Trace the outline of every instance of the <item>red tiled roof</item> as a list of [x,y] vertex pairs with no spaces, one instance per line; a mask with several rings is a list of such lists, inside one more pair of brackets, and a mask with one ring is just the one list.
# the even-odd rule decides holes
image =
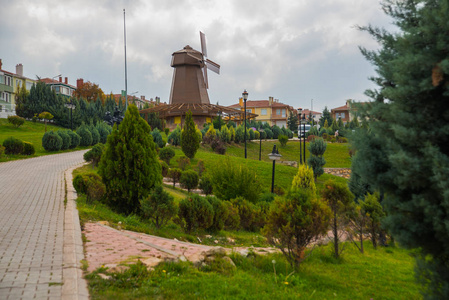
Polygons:
[[349,107],[347,105],[343,105],[345,106],[341,106],[336,108],[331,109],[331,111],[338,111],[349,110]]
[[[308,109],[304,109],[303,111],[302,109],[302,114],[306,114],[306,115],[310,114],[310,110]],[[321,114],[321,112],[312,111],[312,112],[314,115]]]
[[[261,107],[270,107],[269,102],[269,100],[249,100],[245,102],[248,109],[249,108],[254,107],[254,108]],[[288,107],[293,110],[294,108],[291,106],[287,104],[277,102],[273,102],[271,106],[272,107]],[[238,103],[227,107],[231,108],[240,108],[242,107]]]
[[40,81],[44,82],[46,84],[59,84],[69,86],[75,89],[76,89],[76,87],[70,84],[67,84],[63,82],[60,82],[60,81],[49,78],[41,78]]

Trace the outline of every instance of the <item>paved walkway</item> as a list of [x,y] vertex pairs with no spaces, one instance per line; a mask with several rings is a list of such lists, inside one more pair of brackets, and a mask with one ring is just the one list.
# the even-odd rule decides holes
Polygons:
[[64,264],[67,254],[74,251],[73,246],[65,249],[65,212],[64,208],[65,190],[64,170],[83,162],[83,151],[72,152],[3,163],[0,164],[0,299],[76,299],[78,295],[71,295],[67,298],[67,293],[63,293],[64,288],[72,285],[64,282],[66,270]]

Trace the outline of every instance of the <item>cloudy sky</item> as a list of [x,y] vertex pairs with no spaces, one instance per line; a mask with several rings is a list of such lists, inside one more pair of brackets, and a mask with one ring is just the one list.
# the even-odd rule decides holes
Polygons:
[[170,66],[171,54],[188,44],[195,49],[200,50],[199,30],[205,32],[209,59],[221,64],[221,75],[209,72],[209,96],[213,104],[227,105],[236,104],[244,89],[248,90],[250,100],[263,100],[271,96],[295,107],[310,108],[311,98],[315,110],[321,111],[326,105],[330,108],[344,105],[347,98],[365,102],[364,90],[373,86],[367,78],[374,74],[374,68],[361,56],[358,45],[375,50],[378,46],[367,33],[358,31],[354,26],[371,24],[391,29],[391,20],[384,15],[377,0],[180,0],[135,0],[131,1],[119,0],[27,0],[1,1],[2,15],[0,19],[0,57],[3,62],[3,69],[15,72],[15,65],[21,62],[24,66],[24,75],[31,78],[39,77],[51,77],[61,74],[69,79],[69,83],[75,85],[77,77],[99,84],[105,93],[119,93],[124,87],[124,60],[123,9],[126,9],[128,81],[128,94],[138,91],[137,95],[144,95],[148,98],[161,97],[162,102],[168,102],[173,71]]

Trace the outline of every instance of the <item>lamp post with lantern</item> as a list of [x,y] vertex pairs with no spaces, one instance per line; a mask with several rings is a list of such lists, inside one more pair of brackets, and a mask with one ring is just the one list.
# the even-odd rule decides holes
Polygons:
[[244,130],[245,130],[244,133],[245,152],[245,160],[247,157],[247,144],[246,140],[247,140],[246,116],[246,102],[248,98],[248,93],[245,89],[242,95],[244,102],[244,125],[245,123]]

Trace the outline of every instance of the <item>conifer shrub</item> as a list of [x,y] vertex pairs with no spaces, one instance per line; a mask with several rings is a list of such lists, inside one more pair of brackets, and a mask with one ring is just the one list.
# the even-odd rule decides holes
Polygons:
[[321,128],[320,128],[319,132],[319,136],[323,137],[323,139],[324,139],[328,138],[323,135],[326,134],[327,136],[327,132],[325,128],[323,127]]
[[170,129],[167,127],[165,129],[164,127],[164,132],[167,137],[169,136]]
[[213,218],[214,214],[212,205],[203,197],[194,194],[180,201],[179,206],[179,211],[178,215],[180,219],[184,221],[184,230],[189,233],[193,230],[202,229],[207,229],[211,226],[213,222]]
[[61,149],[63,142],[62,138],[56,133],[53,131],[48,131],[47,133],[46,131],[42,139],[42,144],[43,148],[47,151],[57,151],[61,150]]
[[279,135],[278,139],[281,144],[282,147],[285,147],[287,144],[288,140],[288,136],[284,135],[280,134],[282,135]]
[[8,122],[17,128],[24,124],[25,123],[25,119],[19,116],[13,115],[15,116],[8,116]]
[[97,122],[95,127],[97,130],[100,136],[100,138],[99,142],[103,144],[106,144],[108,135],[111,133],[112,129],[112,127],[107,124],[103,122]]
[[229,131],[230,131],[231,141],[235,141],[235,137],[236,133],[235,128],[232,126],[230,126]]
[[345,137],[339,137],[338,139],[338,143],[348,143],[348,139]]
[[200,146],[200,140],[197,134],[196,130],[196,126],[193,120],[191,111],[189,110],[186,114],[184,127],[181,133],[181,148],[183,152],[188,158],[192,159],[195,155]]
[[71,139],[69,135],[68,135],[66,131],[59,130],[55,132],[61,137],[62,141],[61,151],[62,150],[64,150],[69,149],[69,148],[71,144]]
[[209,126],[203,139],[204,141],[204,143],[209,144],[216,138],[217,134],[216,130],[215,130],[214,126]]
[[228,211],[223,203],[223,201],[213,196],[207,196],[206,198],[208,202],[212,205],[213,211],[213,219],[212,224],[208,229],[211,231],[219,231],[223,229],[225,221],[228,217]]
[[91,162],[93,168],[100,162],[105,146],[104,144],[100,143],[99,143],[95,145],[90,150],[85,153],[83,157],[86,162]]
[[85,194],[87,189],[84,179],[82,174],[79,174],[75,176],[72,183],[73,183],[73,186],[78,194]]
[[260,138],[260,132],[258,131],[254,131],[254,136],[255,140],[259,140]]
[[184,171],[185,170],[190,166],[190,160],[189,158],[185,156],[182,156],[178,158],[177,161],[179,168]]
[[178,168],[172,168],[168,170],[168,172],[167,176],[171,179],[172,179],[173,185],[174,188],[176,184],[176,182],[178,182],[182,174],[182,170]]
[[147,198],[140,201],[141,209],[144,217],[149,219],[154,226],[158,229],[166,225],[169,220],[177,214],[178,208],[175,204],[173,196],[166,192],[161,185],[157,185]]
[[229,201],[223,201],[222,203],[224,207],[227,212],[226,213],[227,217],[224,220],[224,228],[228,229],[229,230],[238,230],[240,227],[240,217],[239,212],[237,207],[233,206],[233,204]]
[[69,148],[72,149],[73,149],[79,146],[81,137],[75,132],[70,130],[68,130],[65,132],[69,135],[71,143]]
[[179,180],[180,183],[183,188],[187,189],[190,194],[191,189],[196,189],[197,185],[198,187],[199,178],[198,174],[196,171],[192,170],[185,170],[187,171],[183,171]]
[[28,142],[23,142],[24,146],[22,154],[23,153],[25,155],[31,155],[35,154],[35,148],[33,144]]
[[262,131],[259,131],[260,135],[261,140],[262,139],[266,139],[267,137],[267,133],[264,131],[266,130]]
[[24,148],[23,141],[14,137],[10,137],[6,139],[5,139],[3,143],[3,147],[5,148],[5,154],[20,154],[22,153]]
[[376,193],[374,194],[366,194],[364,201],[360,201],[360,205],[363,212],[367,217],[367,231],[371,239],[372,244],[376,250],[378,242],[378,237],[380,236],[382,229],[381,222],[386,215],[378,199],[380,194]]
[[[327,133],[328,132],[325,132],[321,134],[321,135],[324,140],[328,140],[329,136]],[[323,130],[325,131],[324,127]]]
[[276,125],[274,125],[271,130],[272,130],[273,136],[272,138],[274,139],[278,139],[279,135],[283,134],[282,133],[281,129]]
[[88,127],[88,129],[90,132],[92,136],[92,140],[91,145],[94,145],[100,142],[100,134],[99,132],[93,124],[92,121],[91,123]]
[[257,210],[257,206],[252,203],[248,201],[242,197],[238,197],[236,198],[231,200],[232,205],[237,208],[239,214],[240,220],[240,228],[247,231],[254,231],[254,222],[256,218]]
[[248,130],[247,139],[249,136],[249,140],[254,140],[255,138],[255,134],[253,129],[251,128]]
[[264,129],[266,135],[266,139],[273,139],[274,137],[273,138],[273,133],[271,129],[267,128]]
[[153,140],[159,148],[163,148],[165,146],[165,142],[163,140],[162,136],[160,132],[156,127],[151,133]]
[[162,180],[161,167],[157,158],[156,150],[156,146],[150,135],[150,127],[146,121],[140,117],[139,112],[136,106],[131,104],[125,114],[125,117],[117,130],[116,124],[108,138],[106,146],[101,158],[98,171],[101,176],[106,187],[106,193],[109,205],[117,211],[127,214],[135,213],[139,213],[140,209],[140,200],[147,198],[154,186],[161,184]]
[[235,142],[238,143],[243,143],[244,141],[244,127],[242,125],[238,125],[235,131]]
[[227,126],[228,125],[222,125],[220,132],[220,138],[223,143],[230,143],[231,141],[231,134]]
[[325,143],[323,139],[319,138],[315,139],[309,143],[308,149],[311,155],[308,159],[308,165],[312,168],[314,176],[314,180],[316,181],[318,176],[322,175],[324,172],[323,166],[324,166],[326,162],[323,156],[326,150],[327,146],[326,141]]
[[204,174],[201,178],[199,182],[199,188],[202,190],[203,194],[207,195],[212,194],[213,190],[213,188],[212,181],[210,176],[206,174]]
[[168,136],[168,143],[174,146],[178,146],[181,145],[181,130],[179,126],[179,124]]
[[73,185],[75,189],[78,194],[86,194],[86,200],[89,202],[102,200],[106,192],[106,188],[102,181],[101,177],[97,173],[93,172],[88,172],[90,173],[78,174],[73,180]]
[[170,160],[175,156],[175,152],[173,148],[171,147],[163,147],[159,152],[159,158],[164,161],[165,161],[168,166],[170,164]]
[[291,189],[292,191],[296,191],[300,189],[306,189],[311,190],[313,194],[316,194],[316,187],[313,172],[313,170],[306,165],[301,165],[298,167],[298,171],[293,180]]
[[92,134],[89,129],[88,126],[83,123],[82,124],[79,128],[78,128],[76,132],[80,137],[80,146],[91,146],[93,141]]

